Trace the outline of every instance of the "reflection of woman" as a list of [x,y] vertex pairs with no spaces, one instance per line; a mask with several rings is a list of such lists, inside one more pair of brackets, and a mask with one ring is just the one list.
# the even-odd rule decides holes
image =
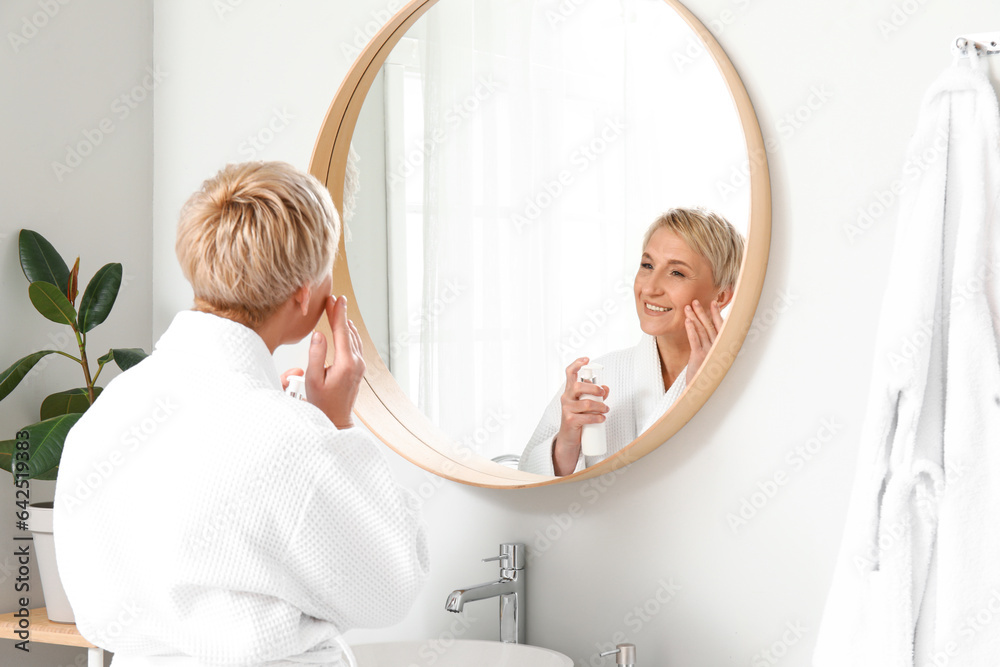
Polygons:
[[[175,250],[195,294],[195,309],[178,313],[148,358],[114,379],[68,435],[55,490],[55,536],[59,570],[81,634],[96,645],[115,651],[115,665],[187,664],[240,665],[336,664],[338,635],[351,628],[395,623],[406,613],[427,574],[425,530],[407,492],[396,485],[373,437],[353,426],[352,410],[365,369],[359,333],[346,316],[346,299],[329,296],[340,224],[329,194],[318,180],[282,162],[231,164],[192,195],[181,214]],[[277,346],[307,337],[322,316],[328,319],[333,336],[313,333],[305,373],[308,402],[285,397],[272,355]],[[329,344],[336,351],[332,365],[324,365]]]
[[[590,361],[586,357],[575,360],[566,369],[566,385],[549,405],[521,457],[518,468],[530,472],[560,476],[570,474],[618,452],[644,431],[672,405],[700,368],[723,323],[721,311],[732,298],[744,251],[744,240],[740,233],[720,215],[701,209],[672,209],[659,217],[645,233],[641,262],[634,283],[635,304],[644,336],[636,347],[613,352],[593,361],[605,367],[598,376],[601,386],[577,381],[577,372]],[[608,449],[604,456],[584,457],[580,446],[584,424],[606,423]],[[603,395],[606,404],[581,398],[584,394]]]

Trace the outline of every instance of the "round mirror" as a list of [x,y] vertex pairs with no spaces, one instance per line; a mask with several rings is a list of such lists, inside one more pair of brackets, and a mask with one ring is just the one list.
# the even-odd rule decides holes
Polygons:
[[[424,468],[457,481],[492,487],[524,487],[595,476],[635,460],[668,439],[700,408],[727,371],[746,334],[760,294],[769,247],[770,200],[764,147],[753,110],[736,72],[708,31],[680,3],[649,0],[581,4],[539,0],[416,0],[391,19],[360,56],[333,101],[314,151],[311,172],[327,184],[346,220],[333,291],[348,294],[352,318],[363,335],[368,371],[356,411],[360,419],[393,449]],[[565,367],[579,356],[594,358],[643,343],[633,284],[643,251],[643,233],[664,209],[697,205],[721,214],[747,239],[742,268],[720,333],[693,381],[668,406],[649,417],[624,449],[569,476],[554,478],[516,469],[516,461],[565,384]]]

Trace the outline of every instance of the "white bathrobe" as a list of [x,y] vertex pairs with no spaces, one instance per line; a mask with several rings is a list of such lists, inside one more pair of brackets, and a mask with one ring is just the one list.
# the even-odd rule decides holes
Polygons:
[[[646,430],[670,408],[686,387],[686,366],[666,391],[664,387],[660,360],[655,337],[644,334],[637,346],[610,353],[591,361],[604,367],[597,377],[598,384],[609,386],[607,419],[605,423],[607,436],[607,453],[602,456],[584,456],[581,452],[575,471],[595,464],[620,451]],[[554,472],[552,457],[553,444],[561,422],[561,396],[565,390],[564,382],[546,409],[519,461],[519,470],[552,476]]]
[[1000,119],[995,92],[976,59],[969,64],[955,63],[926,94],[918,128],[910,146],[895,245],[878,336],[872,383],[847,525],[814,656],[815,667],[911,667],[915,665],[995,665],[1000,663],[1000,370],[997,341],[1000,334],[998,255],[1000,248]]
[[67,437],[56,486],[54,534],[58,567],[81,634],[94,644],[115,652],[114,666],[153,665],[258,665],[335,664],[337,636],[350,628],[381,626],[399,621],[409,609],[427,573],[426,536],[411,495],[396,486],[374,438],[358,428],[339,430],[313,405],[284,396],[272,358],[263,340],[249,328],[217,316],[188,310],[177,315],[150,357],[112,381]]

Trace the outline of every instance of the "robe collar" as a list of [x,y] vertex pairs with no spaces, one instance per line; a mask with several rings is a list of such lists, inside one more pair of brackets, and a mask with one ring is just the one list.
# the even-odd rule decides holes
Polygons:
[[155,350],[175,353],[198,359],[200,365],[208,369],[241,373],[258,382],[263,386],[281,389],[281,382],[273,358],[264,341],[256,332],[242,324],[220,316],[198,311],[188,310],[177,313],[168,328],[156,343]]

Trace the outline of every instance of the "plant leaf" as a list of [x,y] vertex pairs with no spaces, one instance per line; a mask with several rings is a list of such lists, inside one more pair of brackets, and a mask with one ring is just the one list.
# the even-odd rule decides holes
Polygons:
[[38,480],[56,480],[58,475],[58,466],[54,467],[47,472],[34,476],[33,479]]
[[65,262],[51,244],[38,233],[31,230],[22,229],[19,234],[19,257],[22,270],[29,282],[44,282],[54,285],[62,291],[68,287],[69,270]]
[[48,355],[57,352],[54,350],[43,350],[28,355],[17,361],[0,374],[0,400],[6,397],[23,379],[39,360]]
[[108,316],[116,300],[121,284],[123,271],[121,263],[111,263],[101,267],[88,284],[81,301],[78,322],[79,330],[82,334],[88,332],[103,322]]
[[16,445],[16,440],[5,440],[0,442],[0,469],[6,470],[8,472],[12,472],[12,455]]
[[60,289],[52,284],[42,281],[29,284],[29,298],[38,312],[51,321],[61,324],[65,324],[75,327],[76,323],[76,310]]
[[78,256],[70,273],[66,291],[66,295],[71,304],[75,304],[78,293],[78,280],[80,264],[80,259]]
[[[40,409],[40,419],[45,420],[59,415],[85,412],[91,405],[86,388],[77,388],[51,394],[43,400]],[[95,386],[94,391],[95,401],[103,388]]]
[[22,430],[28,431],[27,441],[29,442],[28,479],[52,479],[49,475],[54,475],[59,463],[66,437],[72,427],[83,416],[78,413],[57,416],[26,427]]
[[98,359],[99,364],[105,364],[112,360],[114,360],[121,370],[125,371],[139,363],[148,356],[141,348],[117,348],[109,350],[109,352]]

